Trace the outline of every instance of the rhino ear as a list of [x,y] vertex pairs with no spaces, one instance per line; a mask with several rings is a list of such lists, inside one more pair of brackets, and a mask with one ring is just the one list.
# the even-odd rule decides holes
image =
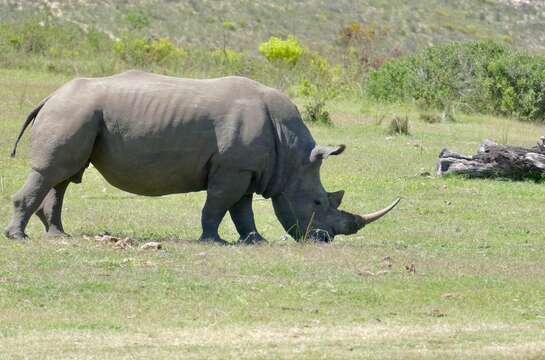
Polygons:
[[316,161],[325,159],[331,155],[338,155],[342,153],[345,149],[347,147],[343,144],[333,147],[316,145],[312,151],[311,150],[310,158],[310,162],[312,163]]
[[335,208],[338,208],[341,204],[343,197],[345,193],[344,190],[340,190],[340,191],[328,193],[328,196],[330,204]]

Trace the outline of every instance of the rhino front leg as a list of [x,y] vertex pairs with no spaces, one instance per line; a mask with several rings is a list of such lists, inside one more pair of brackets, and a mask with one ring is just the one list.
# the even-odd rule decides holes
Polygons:
[[255,244],[263,242],[265,240],[258,232],[256,228],[252,206],[253,194],[246,194],[236,203],[229,209],[231,217],[240,236],[239,242],[246,244]]
[[23,188],[15,194],[13,198],[14,212],[11,221],[5,230],[5,235],[7,238],[18,239],[28,238],[24,231],[30,218],[41,204],[44,198],[51,188],[50,184],[44,176],[36,171],[32,170],[31,174],[29,175]]
[[242,198],[246,192],[249,186],[251,178],[251,173],[229,172],[216,172],[215,175],[209,178],[207,193],[207,198],[202,213],[201,223],[202,225],[202,234],[200,238],[201,241],[211,241],[223,244],[229,244],[221,238],[218,233],[218,229],[220,224],[228,210]]
[[38,210],[36,214],[40,219],[45,227],[46,235],[55,237],[62,236],[70,236],[64,232],[64,231],[61,219],[61,214],[64,196],[65,192],[70,180],[67,180],[59,184],[49,191]]

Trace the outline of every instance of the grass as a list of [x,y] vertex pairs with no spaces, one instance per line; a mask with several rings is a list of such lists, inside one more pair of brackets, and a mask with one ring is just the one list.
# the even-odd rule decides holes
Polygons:
[[[148,198],[124,193],[108,185],[93,167],[86,172],[82,185],[70,185],[64,207],[65,228],[75,236],[69,240],[41,239],[42,225],[34,217],[27,231],[34,238],[26,243],[0,239],[0,358],[21,359],[218,358],[283,358],[304,359],[327,358],[539,358],[545,351],[545,227],[541,214],[545,189],[543,183],[425,177],[418,175],[426,171],[432,173],[441,147],[472,154],[484,138],[507,139],[514,144],[532,146],[545,131],[545,126],[492,117],[457,114],[457,122],[424,123],[414,107],[406,105],[359,104],[347,99],[330,104],[334,127],[312,126],[311,131],[321,144],[347,144],[344,155],[325,161],[321,175],[327,190],[347,190],[342,208],[356,212],[375,210],[399,195],[405,199],[392,214],[353,236],[339,236],[332,245],[299,244],[283,237],[284,232],[274,216],[270,201],[258,198],[254,203],[259,230],[271,243],[263,246],[220,247],[196,242],[204,193]],[[21,186],[28,171],[28,134],[24,139],[16,159],[8,159],[11,146],[26,114],[38,101],[68,79],[61,75],[0,69],[0,223],[4,226],[11,214],[10,196]],[[118,236],[130,236],[138,241],[159,240],[164,244],[162,251],[116,250],[83,237],[107,231]],[[376,119],[407,116],[411,124],[411,136],[387,136],[387,126]],[[226,239],[236,239],[236,231],[227,217],[220,231]],[[406,271],[413,264],[416,272]]]

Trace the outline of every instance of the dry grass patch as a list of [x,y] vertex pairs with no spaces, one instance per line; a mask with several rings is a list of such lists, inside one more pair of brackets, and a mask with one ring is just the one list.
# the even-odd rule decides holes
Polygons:
[[[173,329],[136,329],[130,332],[90,331],[66,331],[28,332],[2,338],[0,342],[9,358],[42,359],[62,359],[66,358],[93,359],[147,358],[154,359],[183,355],[183,358],[226,358],[249,359],[259,358],[310,359],[330,354],[329,358],[345,359],[372,358],[402,358],[407,359],[438,358],[536,358],[545,351],[545,340],[540,340],[545,334],[543,329],[535,325],[519,326],[498,324],[458,325],[441,322],[433,324],[404,326],[394,324],[328,325],[313,324],[286,327],[276,324],[244,326],[223,326],[193,327]],[[494,345],[488,345],[493,338]]]

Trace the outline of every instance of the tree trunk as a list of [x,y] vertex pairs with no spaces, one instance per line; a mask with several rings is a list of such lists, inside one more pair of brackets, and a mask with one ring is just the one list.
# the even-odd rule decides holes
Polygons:
[[440,152],[437,168],[437,175],[442,176],[450,174],[461,174],[470,177],[497,177],[510,178],[518,180],[528,178],[538,180],[545,179],[545,136],[542,136],[535,147],[529,149],[520,147],[504,145],[500,145],[490,140],[485,140],[481,145],[477,154],[473,156],[466,156],[444,149]]

